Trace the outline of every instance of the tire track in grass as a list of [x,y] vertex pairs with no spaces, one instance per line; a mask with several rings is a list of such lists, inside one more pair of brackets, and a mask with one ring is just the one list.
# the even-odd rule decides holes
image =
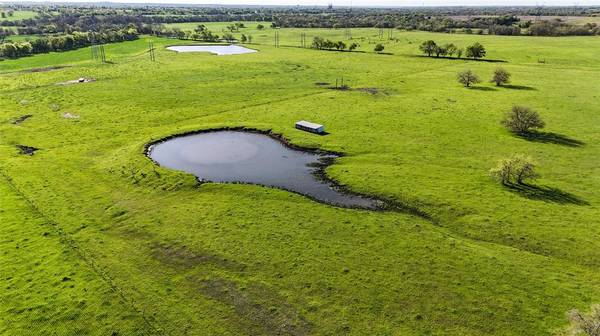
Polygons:
[[183,123],[188,123],[192,120],[199,120],[221,114],[226,113],[238,111],[242,111],[246,109],[251,108],[267,105],[290,101],[303,98],[329,93],[328,91],[318,91],[314,92],[306,93],[284,98],[255,103],[233,108],[229,108],[221,110],[216,111],[205,115],[193,117],[177,120],[176,124]]
[[38,215],[46,225],[56,233],[59,238],[60,243],[75,253],[101,280],[109,286],[110,289],[119,296],[122,302],[128,306],[131,310],[139,315],[148,329],[147,335],[168,335],[169,333],[155,322],[150,321],[144,313],[144,311],[139,309],[133,299],[127,297],[124,291],[117,285],[113,279],[101,266],[94,262],[93,256],[81,249],[78,245],[74,238],[63,230],[59,224],[43,213],[41,209],[14,184],[12,178],[8,175],[0,168],[0,175],[6,183],[18,196],[24,200],[34,214]]

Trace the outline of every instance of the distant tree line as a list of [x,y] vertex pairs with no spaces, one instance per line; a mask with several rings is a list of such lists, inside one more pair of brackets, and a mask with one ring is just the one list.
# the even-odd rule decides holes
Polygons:
[[444,16],[429,16],[421,13],[407,14],[390,14],[386,13],[370,14],[355,13],[351,14],[333,14],[306,15],[284,14],[274,16],[274,23],[280,27],[305,28],[332,28],[336,29],[343,28],[368,27],[425,31],[450,33],[461,32],[469,34],[477,33],[482,34],[486,32],[491,35],[530,35],[535,36],[600,35],[600,26],[594,22],[583,25],[573,25],[559,19],[547,20],[536,22],[527,21],[523,22],[515,16],[495,17],[479,17],[460,19]]
[[[359,8],[291,7],[213,7],[183,6],[177,7],[165,5],[156,6],[112,5],[97,6],[71,5],[12,5],[9,10],[29,10],[39,13],[35,18],[11,21],[0,19],[0,26],[11,26],[16,28],[19,34],[39,34],[70,33],[74,31],[99,31],[107,29],[119,29],[131,24],[135,25],[139,32],[161,31],[161,24],[191,22],[211,22],[270,21],[275,27],[316,28],[341,28],[368,27],[445,32],[458,32],[503,35],[561,36],[566,35],[600,35],[600,27],[596,24],[572,25],[560,19],[548,20],[522,20],[518,16],[538,17],[547,15],[557,16],[578,15],[585,16],[600,15],[599,7],[553,7],[543,8],[521,7],[483,7],[475,8],[461,7],[451,8],[445,7],[433,8]],[[233,25],[230,32],[237,31],[237,27]]]
[[0,44],[0,58],[15,58],[42,53],[72,50],[96,44],[101,44],[134,40],[138,38],[138,33],[134,26],[119,30],[108,30],[101,32],[80,32],[76,31],[69,34],[39,37],[30,41],[10,42],[5,42]]

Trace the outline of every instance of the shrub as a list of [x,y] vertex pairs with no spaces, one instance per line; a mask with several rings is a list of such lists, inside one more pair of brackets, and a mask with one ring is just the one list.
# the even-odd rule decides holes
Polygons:
[[501,123],[512,132],[518,134],[524,134],[531,133],[533,129],[541,129],[545,127],[545,122],[541,118],[537,112],[527,107],[521,106],[513,106],[511,110],[506,115],[504,119]]
[[480,83],[481,81],[479,77],[474,73],[470,70],[467,70],[460,72],[457,77],[457,78],[459,82],[460,83],[466,87],[470,87],[473,84]]
[[380,44],[377,44],[374,49],[375,52],[378,53],[382,52],[385,48],[384,45]]
[[227,41],[227,42],[231,42],[235,41],[235,37],[230,33],[226,33],[223,35],[223,39]]
[[539,176],[535,171],[535,166],[531,159],[523,155],[513,155],[511,158],[500,160],[496,166],[490,170],[490,176],[505,185],[518,184],[522,184],[527,180],[539,178]]
[[592,310],[590,314],[583,314],[577,310],[573,310],[569,312],[569,319],[571,323],[571,330],[573,335],[600,336],[600,305],[592,306]]
[[491,82],[495,83],[498,86],[509,83],[510,81],[511,74],[509,72],[502,68],[497,68],[494,72]]

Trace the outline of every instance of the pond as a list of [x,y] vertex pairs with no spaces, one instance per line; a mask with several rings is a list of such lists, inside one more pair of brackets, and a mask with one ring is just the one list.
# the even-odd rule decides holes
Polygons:
[[151,146],[148,151],[148,156],[161,166],[193,174],[203,181],[223,183],[247,183],[280,188],[301,194],[318,201],[341,207],[376,209],[381,207],[381,201],[340,191],[333,182],[324,177],[323,170],[338,155],[295,149],[270,136],[254,132],[234,131],[213,131],[175,137]]
[[209,52],[218,55],[234,55],[239,54],[254,53],[258,51],[255,50],[235,45],[191,45],[189,46],[171,46],[166,48],[169,50],[183,53],[192,52]]

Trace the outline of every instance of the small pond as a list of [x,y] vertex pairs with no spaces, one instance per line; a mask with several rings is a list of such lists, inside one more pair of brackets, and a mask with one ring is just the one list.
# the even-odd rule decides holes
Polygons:
[[319,153],[294,149],[267,135],[253,132],[233,131],[215,131],[175,137],[149,147],[148,156],[161,166],[193,174],[203,181],[218,182],[240,182],[275,187],[298,193],[328,204],[344,207],[375,209],[380,207],[381,201],[343,192],[336,188],[333,182],[324,178],[323,170],[337,155]]
[[239,54],[254,53],[258,51],[255,50],[235,45],[191,45],[189,46],[171,46],[166,48],[169,50],[183,53],[192,52],[209,52],[218,55],[234,55]]

